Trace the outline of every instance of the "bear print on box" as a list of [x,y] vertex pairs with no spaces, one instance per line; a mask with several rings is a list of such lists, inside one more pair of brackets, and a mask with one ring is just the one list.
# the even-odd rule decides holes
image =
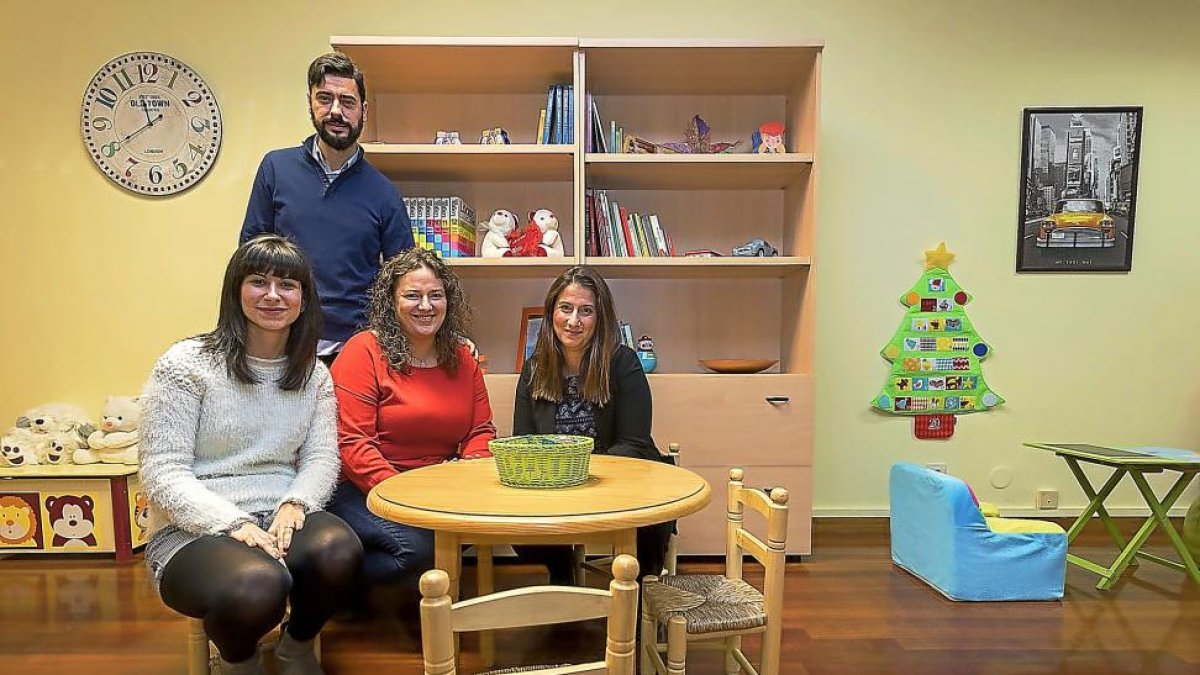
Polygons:
[[33,548],[38,549],[43,547],[41,535],[38,525],[40,518],[39,505],[36,494],[19,494],[11,493],[0,495],[0,548]]
[[67,496],[47,496],[45,502],[53,534],[50,548],[83,549],[96,547],[94,505],[93,499],[89,496]]

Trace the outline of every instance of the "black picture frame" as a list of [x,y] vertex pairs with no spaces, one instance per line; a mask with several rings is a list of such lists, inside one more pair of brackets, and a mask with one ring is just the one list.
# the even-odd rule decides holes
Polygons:
[[1022,119],[1022,146],[1017,227],[1016,272],[1127,272],[1131,270],[1141,136],[1144,113],[1142,106],[1113,106],[1105,107],[1048,107],[1024,108]]

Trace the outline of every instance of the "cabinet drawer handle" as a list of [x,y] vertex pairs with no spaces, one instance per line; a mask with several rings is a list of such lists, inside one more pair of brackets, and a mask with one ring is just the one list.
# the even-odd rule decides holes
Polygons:
[[770,404],[775,405],[786,404],[790,402],[790,397],[786,396],[768,396],[764,399]]

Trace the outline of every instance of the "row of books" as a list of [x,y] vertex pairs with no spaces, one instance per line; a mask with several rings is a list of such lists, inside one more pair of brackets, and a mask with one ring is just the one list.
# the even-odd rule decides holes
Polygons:
[[609,152],[618,153],[625,152],[624,129],[611,119],[607,131],[600,116],[596,102],[592,94],[588,93],[585,98],[587,126],[586,127],[584,152],[605,153]]
[[459,197],[404,197],[403,200],[410,220],[415,245],[436,252],[444,258],[476,256],[475,210]]
[[548,86],[546,107],[540,111],[538,124],[537,139],[537,144],[574,144],[574,122],[573,85],[556,83]]
[[586,247],[587,255],[607,257],[667,257],[676,255],[672,239],[662,227],[657,214],[643,214],[630,211],[609,198],[605,190],[586,189],[585,225]]

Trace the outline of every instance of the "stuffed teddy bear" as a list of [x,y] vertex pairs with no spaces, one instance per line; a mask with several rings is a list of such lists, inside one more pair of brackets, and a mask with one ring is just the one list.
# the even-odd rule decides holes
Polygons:
[[558,232],[559,223],[554,213],[548,209],[540,209],[529,214],[529,220],[538,227],[541,235],[540,247],[545,251],[544,255],[548,257],[563,257],[565,253],[561,237]]
[[16,426],[27,429],[34,433],[57,437],[73,434],[79,437],[79,444],[86,447],[86,439],[95,429],[84,410],[76,405],[64,403],[47,403],[30,409],[17,419]]
[[16,468],[41,464],[49,445],[49,437],[44,434],[38,434],[27,428],[13,427],[0,441],[0,457],[5,465]]
[[506,210],[501,209],[495,211],[489,220],[479,224],[478,229],[487,233],[481,242],[480,257],[489,258],[495,258],[504,257],[510,249],[508,237],[517,227],[517,219],[514,214]]
[[138,455],[139,427],[141,419],[141,414],[138,397],[120,396],[109,396],[103,407],[100,429],[92,433],[88,439],[88,448],[77,449],[73,454],[73,461],[77,464],[89,464],[97,462],[119,464],[138,464]]

